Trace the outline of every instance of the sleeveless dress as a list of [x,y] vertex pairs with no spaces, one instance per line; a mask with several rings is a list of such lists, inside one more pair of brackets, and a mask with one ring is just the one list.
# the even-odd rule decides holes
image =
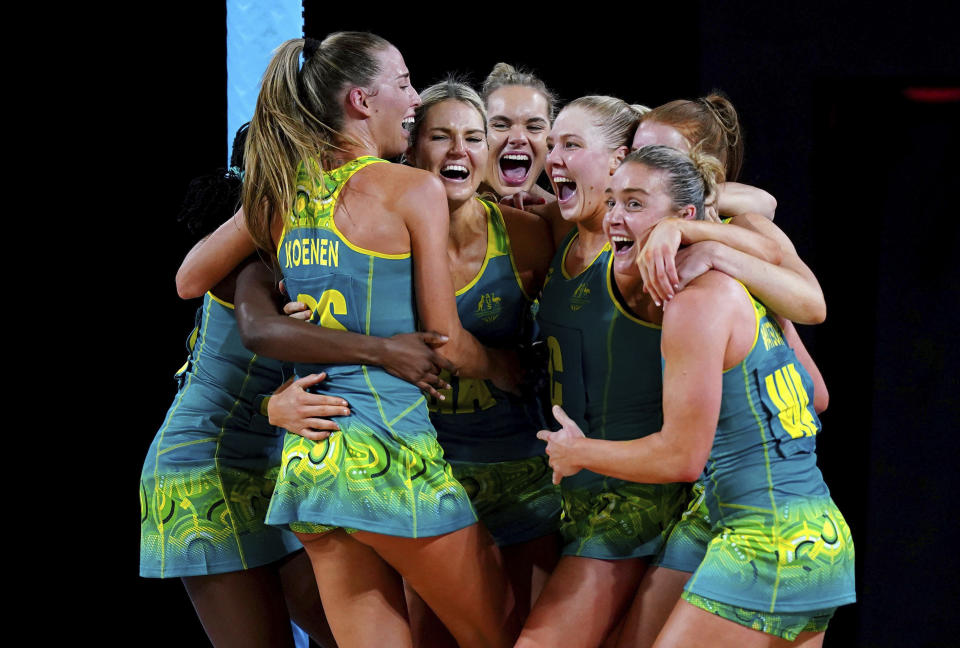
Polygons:
[[[540,302],[538,322],[550,353],[550,393],[553,404],[560,405],[590,439],[623,440],[642,437],[660,430],[662,423],[662,379],[660,363],[660,327],[637,318],[624,308],[612,275],[613,254],[607,243],[589,266],[573,278],[567,274],[563,263],[577,235],[576,229],[564,239],[550,267]],[[690,486],[679,484],[636,484],[584,470],[561,481],[563,512],[560,530],[565,544],[563,554],[602,559],[618,559],[653,556],[658,553],[687,500]]]
[[[297,377],[326,370],[328,377],[317,389],[347,399],[352,415],[336,419],[341,429],[319,443],[286,433],[280,472],[267,517],[268,523],[305,533],[320,533],[338,527],[413,538],[447,533],[477,522],[466,492],[452,474],[430,421],[424,395],[414,386],[374,366],[295,363]],[[337,202],[351,175],[368,166],[386,161],[364,156],[323,174],[314,185],[302,166],[299,170],[296,200],[278,247],[278,259],[290,295],[312,308],[311,324],[383,337],[416,330],[411,254],[385,254],[355,246],[337,228],[334,218]]]
[[197,314],[197,325],[188,340],[189,359],[177,375],[181,386],[145,458],[140,484],[141,524],[140,575],[147,577],[178,577],[225,573],[260,566],[279,559],[301,547],[293,534],[265,525],[264,518],[279,464],[282,436],[265,416],[265,395],[273,392],[285,379],[282,363],[252,353],[243,347],[231,305],[208,292]]
[[848,526],[833,501],[816,463],[816,436],[821,426],[812,405],[813,381],[785,341],[777,322],[769,316],[764,305],[751,297],[756,317],[754,346],[742,362],[724,372],[721,409],[713,446],[700,481],[704,484],[703,503],[711,534],[703,559],[686,585],[683,598],[693,604],[747,626],[790,639],[805,630],[821,631],[837,606],[855,601],[853,544]]
[[[451,385],[442,401],[431,397],[428,403],[439,441],[456,477],[467,491],[480,519],[500,546],[525,542],[556,531],[560,514],[559,489],[552,484],[552,473],[544,453],[544,445],[536,436],[537,431],[545,427],[539,399],[534,396],[518,397],[500,390],[489,381],[452,376],[444,370],[442,377]],[[525,293],[511,250],[509,237],[502,213],[496,204],[482,200],[487,220],[487,249],[480,269],[472,281],[456,292],[458,313],[462,326],[486,346],[508,348],[531,342],[533,337],[532,300]]]

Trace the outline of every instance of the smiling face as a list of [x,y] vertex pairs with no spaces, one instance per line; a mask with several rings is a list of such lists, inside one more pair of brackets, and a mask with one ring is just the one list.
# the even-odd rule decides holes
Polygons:
[[636,150],[649,145],[659,145],[671,147],[687,154],[690,150],[690,143],[682,133],[674,127],[654,121],[642,121],[638,127],[631,146],[631,150]]
[[420,103],[420,97],[410,83],[410,74],[400,53],[393,45],[375,53],[374,57],[380,66],[380,71],[367,89],[366,101],[371,111],[370,127],[382,157],[395,157],[407,149],[408,127],[412,123],[415,109]]
[[609,240],[614,254],[614,267],[617,273],[628,275],[639,274],[636,264],[636,258],[651,229],[663,219],[672,216],[684,216],[685,210],[675,208],[672,200],[667,192],[668,172],[662,169],[654,169],[644,164],[628,161],[621,165],[613,175],[609,187],[605,193],[607,210],[603,220],[604,232]]
[[419,128],[416,141],[410,152],[413,161],[417,167],[434,173],[440,178],[451,204],[459,204],[473,197],[482,179],[483,172],[487,165],[488,151],[482,116],[477,109],[468,103],[454,99],[448,99],[429,107]]
[[575,106],[560,111],[548,138],[548,152],[546,166],[562,216],[565,220],[573,222],[582,221],[603,213],[604,205],[604,191],[610,181],[610,173],[617,163],[617,152],[606,145],[601,128],[595,124],[596,118],[586,109]]
[[525,86],[513,85],[499,88],[490,95],[487,101],[489,143],[491,154],[486,179],[491,188],[501,196],[529,190],[536,181],[543,167],[547,151],[546,138],[550,128],[549,117],[549,106],[546,98],[538,90]]

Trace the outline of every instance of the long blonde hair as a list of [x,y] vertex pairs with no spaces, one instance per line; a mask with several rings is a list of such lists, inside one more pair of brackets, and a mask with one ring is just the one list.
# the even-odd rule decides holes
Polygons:
[[[319,181],[320,167],[346,138],[340,131],[343,121],[341,95],[348,86],[369,86],[381,70],[374,54],[391,46],[385,39],[367,32],[338,32],[328,36],[321,42],[311,39],[292,39],[285,42],[276,50],[264,74],[247,139],[243,202],[247,226],[252,238],[259,247],[270,251],[273,245],[271,227],[275,218],[285,216],[292,209],[298,167],[303,164],[313,182]],[[301,52],[305,61],[300,65]]]

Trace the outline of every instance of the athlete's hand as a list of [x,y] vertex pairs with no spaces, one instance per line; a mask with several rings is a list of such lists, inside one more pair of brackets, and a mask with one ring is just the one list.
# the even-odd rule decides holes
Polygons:
[[444,396],[437,390],[449,389],[450,385],[440,378],[440,372],[445,369],[455,375],[458,368],[433,349],[449,341],[447,337],[431,331],[423,332],[400,334],[384,339],[384,350],[383,357],[379,359],[379,363],[388,373],[413,384],[431,396],[444,401]]
[[500,204],[510,206],[521,210],[525,209],[524,205],[541,205],[546,204],[546,200],[541,197],[525,191],[521,191],[517,193],[503,196],[500,200]]
[[666,303],[674,297],[679,285],[675,259],[682,240],[681,219],[667,218],[658,223],[651,231],[637,256],[637,265],[642,276],[644,290],[650,294],[658,306]]
[[305,321],[310,319],[312,315],[312,311],[307,305],[302,302],[296,301],[286,303],[283,307],[283,313],[295,319],[299,319]]
[[[283,313],[295,319],[306,320],[310,319],[312,312],[303,302],[295,301],[286,303],[283,307]],[[280,280],[278,284],[279,293],[284,296],[288,296],[284,280]]]
[[568,417],[561,407],[553,406],[552,411],[556,420],[561,425],[561,429],[555,432],[547,430],[542,430],[537,433],[537,438],[547,442],[546,453],[549,458],[549,464],[553,470],[552,480],[555,485],[560,483],[561,479],[578,473],[583,467],[576,463],[577,453],[574,447],[576,440],[586,437],[574,421]]
[[308,375],[295,381],[291,378],[275,391],[267,403],[268,417],[271,424],[280,427],[310,440],[319,441],[327,438],[332,432],[340,430],[339,425],[325,417],[342,416],[350,416],[348,403],[342,398],[307,392],[306,389],[323,381],[326,377],[325,373]]
[[676,258],[677,273],[679,278],[679,290],[685,288],[691,281],[714,267],[715,255],[722,244],[712,241],[702,241],[686,247],[678,251]]

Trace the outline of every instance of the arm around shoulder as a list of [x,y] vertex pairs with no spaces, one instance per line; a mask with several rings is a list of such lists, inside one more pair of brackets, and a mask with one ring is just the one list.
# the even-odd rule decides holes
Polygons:
[[255,251],[256,247],[247,230],[242,208],[211,234],[196,244],[186,256],[177,272],[176,281],[178,295],[185,300],[201,296],[214,287],[245,259]]
[[749,185],[733,182],[727,182],[722,185],[719,193],[718,210],[723,216],[737,216],[747,213],[756,213],[770,221],[774,220],[777,202],[774,196],[765,190]]
[[403,191],[396,196],[394,207],[400,211],[409,233],[413,260],[414,287],[419,317],[425,328],[447,336],[449,340],[439,351],[458,368],[460,374],[467,377],[488,378],[503,388],[513,389],[516,378],[508,356],[504,352],[486,349],[462,327],[457,310],[447,251],[449,231],[449,213],[444,190],[439,180],[427,172],[409,169]]

